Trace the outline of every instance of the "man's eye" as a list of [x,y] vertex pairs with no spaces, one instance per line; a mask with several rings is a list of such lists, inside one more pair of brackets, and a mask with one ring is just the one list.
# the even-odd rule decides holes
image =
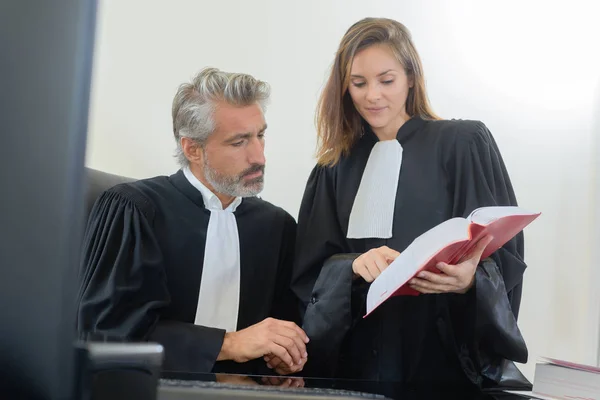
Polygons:
[[232,146],[237,147],[241,147],[243,145],[243,141],[238,141],[240,142],[236,142],[232,143]]

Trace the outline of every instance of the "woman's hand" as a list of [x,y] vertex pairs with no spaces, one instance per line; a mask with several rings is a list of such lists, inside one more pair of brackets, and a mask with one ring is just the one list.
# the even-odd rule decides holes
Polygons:
[[397,257],[401,254],[400,253],[386,246],[383,246],[378,248],[369,250],[368,252],[364,253],[353,261],[352,268],[356,278],[361,277],[367,282],[371,282],[377,278],[388,266]]
[[480,239],[476,246],[455,265],[451,265],[444,263],[438,263],[437,268],[443,273],[439,274],[426,271],[421,272],[409,282],[409,286],[423,294],[448,293],[457,293],[464,294],[473,286],[475,279],[475,273],[483,252],[488,244],[494,239],[490,235]]

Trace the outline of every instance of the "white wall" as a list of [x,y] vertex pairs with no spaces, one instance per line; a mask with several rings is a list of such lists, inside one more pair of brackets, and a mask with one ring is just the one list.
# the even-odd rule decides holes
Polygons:
[[600,100],[600,28],[595,27],[600,10],[597,2],[504,1],[500,2],[428,0],[424,1],[305,0],[201,1],[106,0],[100,4],[87,164],[92,167],[140,178],[171,173],[176,169],[170,115],[171,100],[178,85],[209,64],[226,70],[250,73],[272,84],[272,103],[267,114],[267,181],[263,197],[281,206],[296,216],[306,179],[314,163],[315,131],[313,123],[315,104],[340,38],[351,23],[365,16],[386,16],[400,20],[410,28],[423,60],[431,99],[437,113],[447,118],[482,119],[495,135],[506,162],[521,205],[544,212],[542,217],[526,230],[526,271],[520,325],[530,348],[530,362],[522,368],[531,379],[536,356],[546,355],[595,364],[598,345],[600,275],[592,249],[597,247],[600,231],[593,227],[600,217],[597,212],[598,168],[600,164],[600,103],[594,103],[596,92]]

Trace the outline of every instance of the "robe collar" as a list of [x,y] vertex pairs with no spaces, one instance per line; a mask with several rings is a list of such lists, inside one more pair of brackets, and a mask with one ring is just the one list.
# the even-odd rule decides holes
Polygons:
[[[419,117],[412,117],[401,126],[397,133],[396,138],[402,146],[418,131],[425,125],[426,121]],[[380,140],[372,130],[369,125],[365,123],[364,128],[365,133],[364,137],[368,140],[374,143],[378,142]]]

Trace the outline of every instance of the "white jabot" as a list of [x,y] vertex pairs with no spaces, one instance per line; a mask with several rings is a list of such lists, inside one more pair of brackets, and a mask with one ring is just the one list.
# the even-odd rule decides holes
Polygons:
[[223,329],[229,332],[236,331],[239,308],[240,282],[240,254],[239,237],[236,219],[233,213],[242,201],[242,198],[238,197],[225,209],[216,195],[212,192],[195,177],[189,168],[184,168],[183,172],[189,182],[201,192],[205,206],[211,213],[206,236],[205,251],[197,308],[194,324]]
[[394,212],[398,183],[402,160],[402,147],[397,140],[378,141],[370,153],[350,215],[347,238],[391,238]]

